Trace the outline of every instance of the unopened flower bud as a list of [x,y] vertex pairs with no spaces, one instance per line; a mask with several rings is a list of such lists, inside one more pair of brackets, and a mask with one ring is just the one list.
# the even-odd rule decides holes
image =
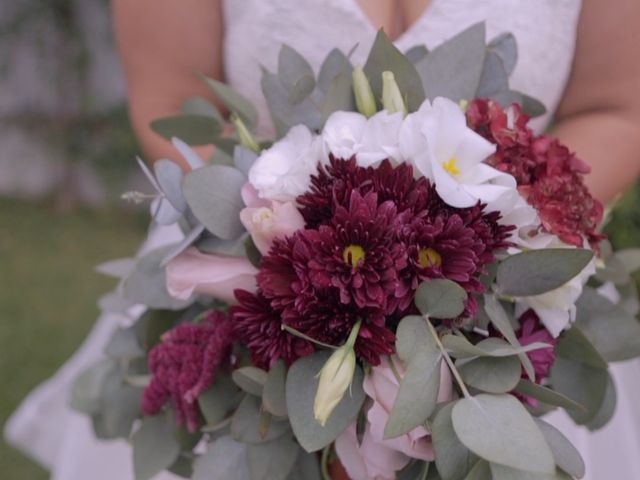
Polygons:
[[353,77],[353,88],[358,111],[367,117],[373,116],[376,112],[376,102],[368,79],[361,66],[356,66],[353,70],[352,79]]
[[320,371],[319,375],[320,377],[319,384],[314,403],[314,415],[316,420],[324,427],[329,417],[338,404],[342,399],[345,393],[350,386],[354,375],[356,364],[356,358],[354,350],[354,346],[360,326],[359,321],[352,330],[346,343],[342,346],[334,351]]
[[389,71],[384,71],[382,74],[383,85],[382,96],[382,103],[387,112],[391,114],[401,112],[405,115],[407,114],[407,109],[398,86],[395,80],[393,72]]
[[235,128],[236,132],[238,135],[240,144],[244,147],[258,153],[260,152],[260,147],[250,132],[245,124],[239,116],[235,114],[232,114],[230,119]]

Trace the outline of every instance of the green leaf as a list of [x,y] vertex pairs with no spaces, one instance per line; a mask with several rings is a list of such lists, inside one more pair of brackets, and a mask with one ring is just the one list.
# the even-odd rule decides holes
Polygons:
[[457,283],[447,279],[434,279],[423,282],[416,291],[415,300],[416,305],[423,314],[428,315],[433,318],[454,318],[461,314],[464,310],[465,304],[467,297],[466,291]]
[[488,48],[497,54],[501,60],[507,74],[511,75],[517,63],[517,43],[513,33],[505,32],[492,39],[488,46]]
[[286,382],[286,401],[290,420],[295,436],[302,447],[308,452],[318,451],[333,442],[355,419],[365,399],[365,395],[362,388],[363,378],[363,373],[360,367],[356,367],[351,388],[344,396],[327,421],[324,427],[319,424],[314,417],[313,406],[319,380],[317,376],[332,352],[323,351],[297,360],[289,369]]
[[615,258],[620,261],[621,265],[623,265],[627,273],[631,274],[636,272],[636,271],[640,270],[640,248],[630,248],[617,251],[614,255]]
[[166,198],[177,211],[182,213],[186,210],[187,206],[181,191],[181,182],[184,174],[180,166],[171,160],[165,159],[161,159],[154,162],[153,167],[156,178]]
[[220,238],[229,240],[239,237],[244,230],[239,218],[239,212],[244,206],[240,191],[246,180],[245,174],[236,169],[228,166],[218,165],[210,165],[190,172],[186,175],[183,182],[183,194],[195,217],[212,233]]
[[247,445],[236,441],[229,436],[223,436],[208,445],[207,452],[196,459],[193,466],[194,471],[192,480],[253,480],[250,475],[247,457]]
[[475,97],[480,98],[486,97],[497,100],[499,96],[509,92],[509,80],[507,72],[500,56],[495,51],[486,51],[483,65]]
[[231,436],[236,440],[245,443],[256,444],[271,441],[283,435],[289,431],[289,424],[285,421],[271,421],[266,430],[266,434],[262,431],[263,423],[262,413],[260,407],[260,399],[251,395],[247,395],[241,402],[238,408],[232,417],[231,428]]
[[595,431],[605,426],[610,421],[614,414],[617,403],[617,394],[614,382],[610,374],[609,373],[607,380],[607,385],[603,401],[597,413],[586,426],[590,431]]
[[464,480],[478,459],[478,457],[462,444],[456,435],[453,426],[451,414],[456,402],[450,402],[441,409],[436,415],[431,426],[433,446],[435,454],[435,461],[437,469],[443,480]]
[[132,327],[127,328],[117,328],[112,335],[104,349],[104,353],[114,359],[118,360],[131,359],[137,357],[144,356],[144,352],[141,346],[139,345],[136,330]]
[[189,145],[207,145],[212,144],[213,139],[222,132],[222,125],[217,120],[210,116],[190,114],[180,114],[180,115],[161,118],[152,121],[150,126],[153,131],[170,141],[173,137],[177,137]]
[[132,436],[133,458],[133,465],[136,480],[148,480],[172,465],[176,460],[180,452],[180,447],[173,434],[173,428],[168,415],[155,415],[157,416],[143,418],[140,428]]
[[231,112],[235,112],[250,129],[257,124],[258,115],[255,107],[250,100],[240,94],[235,90],[224,83],[217,80],[202,76],[203,81],[213,92],[216,96],[227,108]]
[[424,100],[425,96],[422,81],[416,69],[409,59],[398,50],[389,39],[382,29],[377,34],[365,65],[363,69],[369,80],[374,95],[379,102],[382,97],[382,72],[387,71],[393,72],[397,83],[403,95],[406,96],[405,100],[409,111],[414,111],[418,109]]
[[514,389],[518,383],[522,372],[521,364],[518,358],[513,356],[499,358],[493,357],[480,357],[456,364],[464,382],[468,385],[482,391],[492,393],[501,393],[508,392]]
[[253,164],[258,156],[255,152],[240,145],[236,145],[234,149],[233,159],[233,163],[235,167],[246,175],[248,175],[250,169]]
[[353,111],[355,108],[355,103],[352,86],[352,74],[343,72],[333,77],[330,82],[322,104],[321,111],[322,124],[324,124],[330,115],[336,111]]
[[416,45],[405,52],[405,55],[414,65],[421,61],[429,52],[425,45]]
[[288,480],[322,480],[317,454],[308,453],[299,448],[296,462],[289,476]]
[[475,345],[471,344],[464,336],[447,334],[442,337],[442,344],[451,352],[453,356],[459,359],[463,358],[478,357],[506,357],[546,348],[551,348],[549,344],[538,342],[534,342],[530,344],[518,347],[514,347],[502,339],[495,337],[489,337]]
[[608,365],[589,340],[582,332],[578,326],[575,325],[571,328],[563,332],[556,347],[556,354],[566,359],[577,361],[596,368],[606,369]]
[[493,480],[555,480],[560,478],[556,476],[556,472],[550,473],[541,473],[524,471],[503,465],[492,463],[490,464],[491,478]]
[[232,379],[241,389],[250,394],[258,397],[262,397],[263,388],[267,380],[267,372],[259,368],[251,366],[248,366],[237,369],[232,372]]
[[517,91],[512,91],[520,97],[520,101],[518,102],[521,106],[523,113],[530,116],[530,117],[535,118],[543,115],[547,112],[547,108],[542,102],[537,99]]
[[406,366],[404,376],[401,381],[396,398],[385,427],[384,434],[385,438],[397,437],[424,423],[432,413],[436,406],[440,380],[440,366],[442,357],[433,338],[427,328],[425,319],[417,316],[408,316],[403,319],[398,326],[396,348],[398,354],[405,362]]
[[587,408],[566,396],[553,390],[529,381],[525,379],[521,379],[515,389],[516,392],[531,397],[549,405],[561,407],[568,410],[585,410]]
[[[513,347],[520,348],[521,346],[517,338],[510,321],[506,313],[497,299],[491,295],[484,295],[484,309],[489,317],[492,324],[505,338]],[[533,365],[530,359],[526,353],[520,353],[518,356],[529,379],[533,380],[535,377],[535,373]]]
[[273,441],[256,445],[249,445],[248,450],[248,458],[249,468],[252,480],[286,480],[293,467],[296,460],[299,448],[290,436],[283,436]]
[[190,302],[177,299],[169,295],[166,286],[166,281],[165,270],[161,265],[163,260],[174,246],[168,245],[151,251],[137,259],[134,270],[124,279],[122,286],[125,298],[153,309],[159,309],[180,310],[186,307]]
[[581,478],[585,475],[585,464],[579,452],[561,432],[551,425],[540,419],[535,418],[535,421],[538,426],[545,437],[552,451],[557,466],[574,477]]
[[72,383],[70,395],[70,406],[75,410],[90,415],[99,412],[101,405],[101,397],[103,384],[108,375],[112,373],[116,368],[114,361],[107,358],[99,361],[80,373]]
[[289,92],[289,102],[294,104],[299,103],[310,95],[315,87],[315,76],[313,70],[305,58],[294,49],[287,45],[283,44],[279,53],[278,64],[278,76],[285,89]]
[[571,248],[558,248],[554,249],[543,249],[527,251],[508,257],[499,264],[496,278],[500,293],[504,295],[521,296],[532,296],[542,294],[560,287],[578,275],[589,263],[593,257],[593,252],[585,249]]
[[510,395],[492,395],[482,394],[477,396],[460,400],[452,410],[452,419],[455,433],[463,444],[480,457],[494,463],[498,463],[521,470],[544,473],[552,473],[556,470],[552,453],[544,437],[530,415],[518,400]]
[[468,100],[475,99],[482,72],[485,55],[485,28],[484,23],[479,23],[472,26],[438,46],[416,64],[416,68],[419,72],[426,96],[432,100],[438,96],[442,96],[457,102],[464,99]]
[[587,424],[595,418],[603,404],[607,390],[608,380],[608,373],[606,369],[594,367],[579,361],[569,360],[559,356],[552,367],[550,377],[554,390],[570,398],[584,406],[586,410],[566,410],[576,423]]
[[217,107],[215,105],[205,98],[200,96],[194,96],[186,99],[182,106],[182,112],[185,114],[190,114],[213,117],[218,123],[222,124],[226,123]]
[[352,64],[346,56],[338,49],[333,49],[325,59],[321,66],[318,74],[317,85],[320,90],[326,94],[328,91],[331,83],[334,78],[342,75],[351,77],[353,68]]
[[577,309],[576,324],[606,361],[611,362],[628,360],[640,356],[640,322],[632,315],[591,288],[585,287],[576,304]]
[[187,479],[191,479],[193,474],[193,467],[192,469],[193,460],[191,457],[181,453],[173,464],[167,468],[168,471],[180,477]]
[[491,478],[490,466],[489,463],[483,460],[479,460],[474,466],[464,480],[487,480]]
[[286,393],[285,387],[286,377],[286,368],[284,362],[281,360],[274,364],[268,374],[263,391],[263,406],[266,411],[276,416],[283,417],[287,416]]
[[213,385],[199,396],[197,400],[201,411],[208,426],[215,426],[225,419],[234,410],[238,403],[240,392],[228,376],[218,373]]

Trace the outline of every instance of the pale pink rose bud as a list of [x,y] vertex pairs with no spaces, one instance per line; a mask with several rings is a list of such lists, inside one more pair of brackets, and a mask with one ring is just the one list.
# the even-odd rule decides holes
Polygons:
[[250,291],[255,291],[257,287],[255,277],[258,272],[248,259],[243,257],[215,254],[204,254],[194,247],[190,247],[167,264],[166,269],[166,283],[168,292],[173,296],[180,299],[187,299],[194,293],[209,295],[217,299],[229,302],[235,302],[234,290],[239,289]]
[[277,238],[282,238],[290,235],[300,229],[304,228],[305,224],[303,217],[294,204],[289,202],[281,203],[273,201],[271,206],[251,207],[244,208],[240,213],[240,220],[251,236],[257,248],[263,255],[267,254],[273,242]]

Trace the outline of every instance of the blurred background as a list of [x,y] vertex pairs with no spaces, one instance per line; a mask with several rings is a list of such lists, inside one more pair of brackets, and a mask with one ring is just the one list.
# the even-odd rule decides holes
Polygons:
[[[0,2],[0,425],[21,400],[37,384],[52,374],[77,348],[99,314],[95,300],[113,286],[113,282],[94,273],[93,266],[109,259],[130,255],[143,239],[147,220],[146,213],[119,199],[124,190],[147,189],[133,161],[139,150],[127,118],[125,89],[112,37],[108,0],[18,0]],[[619,199],[606,229],[616,247],[640,246],[640,184]],[[12,480],[36,480],[49,478],[44,471],[0,440],[0,477]]]

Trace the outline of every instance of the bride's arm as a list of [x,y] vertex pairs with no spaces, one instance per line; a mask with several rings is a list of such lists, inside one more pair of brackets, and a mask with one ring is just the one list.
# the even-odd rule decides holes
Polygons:
[[640,1],[636,0],[583,0],[583,9],[579,25],[577,49],[572,74],[558,113],[556,134],[593,168],[587,180],[594,195],[604,201],[608,201],[632,184],[640,172],[640,28]]
[[153,119],[178,113],[184,100],[192,95],[202,95],[214,100],[195,72],[201,72],[210,77],[222,79],[221,49],[222,43],[222,25],[220,0],[113,0],[113,10],[116,38],[128,86],[130,114],[137,136],[150,160],[166,157],[181,161],[171,144],[150,130],[148,124]]

